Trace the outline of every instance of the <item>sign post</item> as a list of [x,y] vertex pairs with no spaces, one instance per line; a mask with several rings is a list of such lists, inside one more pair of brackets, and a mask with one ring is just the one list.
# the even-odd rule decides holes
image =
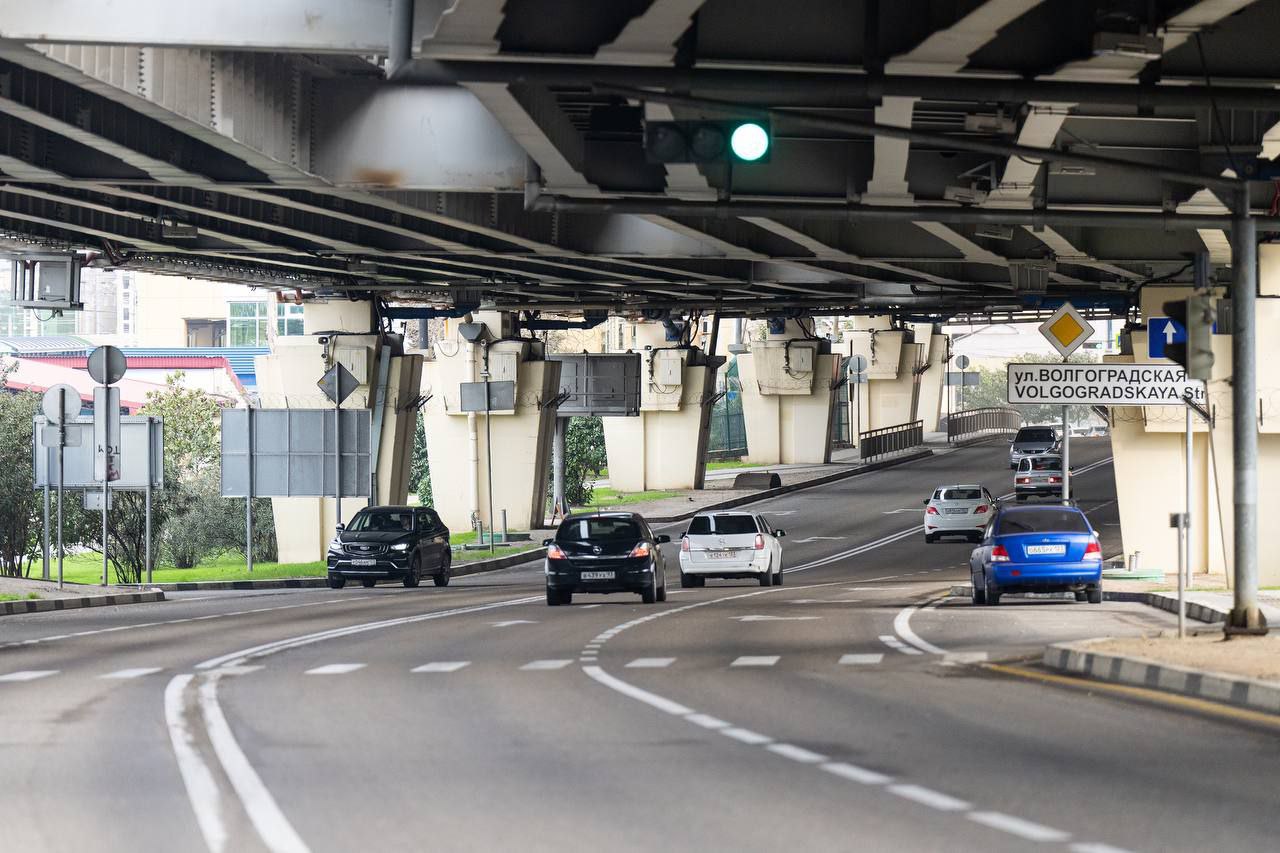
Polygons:
[[867,370],[868,364],[866,357],[860,354],[855,354],[850,357],[849,370],[853,387],[854,416],[853,427],[850,438],[852,443],[859,444],[859,453],[861,453],[860,442],[861,423],[860,400],[860,385],[866,381],[865,371]]
[[955,362],[957,367],[961,373],[961,378],[959,394],[960,398],[959,403],[959,409],[961,412],[965,411],[965,395],[964,388],[967,383],[965,372],[970,363],[969,356],[961,354],[957,356]]
[[[1081,313],[1068,302],[1064,302],[1039,328],[1042,335],[1060,354],[1064,363],[1068,363],[1071,355],[1094,334],[1095,329]],[[1061,498],[1064,505],[1069,502],[1071,494],[1069,404],[1064,403],[1062,409],[1062,447],[1063,469]]]
[[[57,426],[52,436],[46,431],[42,431],[40,445],[45,448],[47,465],[48,446],[52,437],[57,448],[58,466],[57,505],[57,560],[59,589],[63,588],[63,543],[64,449],[67,442],[66,423],[79,415],[81,402],[79,393],[69,385],[59,384],[47,390],[42,401],[42,408],[47,420]],[[44,512],[45,527],[44,536],[45,550],[44,579],[49,580],[49,502],[50,486],[46,478],[44,490],[45,501]]]
[[[335,524],[342,524],[341,513],[342,472],[341,449],[341,405],[360,384],[346,367],[335,361],[334,365],[325,374],[317,384],[322,391],[334,404],[334,470]],[[246,547],[251,551],[252,545],[251,538]]]
[[108,585],[108,544],[109,482],[119,476],[118,464],[120,425],[119,389],[112,386],[122,378],[127,368],[124,353],[112,346],[100,346],[89,354],[87,367],[91,377],[101,385],[94,392],[94,429],[97,452],[95,471],[102,481],[102,586]]

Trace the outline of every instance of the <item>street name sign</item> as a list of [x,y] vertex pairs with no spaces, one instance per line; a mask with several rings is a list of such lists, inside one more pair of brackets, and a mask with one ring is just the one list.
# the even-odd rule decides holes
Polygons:
[[1040,332],[1063,358],[1067,358],[1089,338],[1093,335],[1095,328],[1068,302],[1064,302],[1039,328]]
[[1144,364],[1008,364],[1007,399],[1010,404],[1092,405],[1125,406],[1180,406],[1188,399],[1202,406],[1206,403],[1204,383],[1187,378],[1185,370],[1178,365]]

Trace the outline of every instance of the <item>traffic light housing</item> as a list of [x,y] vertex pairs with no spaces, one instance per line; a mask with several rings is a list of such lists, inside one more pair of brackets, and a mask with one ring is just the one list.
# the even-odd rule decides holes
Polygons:
[[647,121],[644,127],[644,143],[647,160],[657,163],[707,163],[731,161],[742,163],[761,163],[769,161],[772,149],[772,138],[770,125],[767,121],[752,119],[731,121],[706,120],[690,121]]
[[1189,379],[1209,380],[1211,376],[1214,357],[1212,346],[1213,329],[1216,322],[1216,309],[1212,295],[1207,294],[1193,294],[1185,300],[1170,301],[1163,304],[1164,313],[1186,329],[1186,343],[1169,343],[1165,348],[1166,357],[1183,366]]

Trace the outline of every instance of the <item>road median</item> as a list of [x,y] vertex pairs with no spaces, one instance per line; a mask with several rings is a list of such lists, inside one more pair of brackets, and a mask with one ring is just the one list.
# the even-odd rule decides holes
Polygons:
[[114,593],[102,595],[79,596],[33,599],[0,602],[0,616],[59,611],[92,607],[111,606],[157,602],[165,600],[164,590],[150,588],[144,591]]

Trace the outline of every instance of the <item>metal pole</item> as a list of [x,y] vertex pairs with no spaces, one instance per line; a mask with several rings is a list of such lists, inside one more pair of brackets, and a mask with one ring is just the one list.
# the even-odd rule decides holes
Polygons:
[[507,544],[508,540],[507,512],[505,508],[500,510],[501,524],[501,540],[504,545]]
[[146,574],[146,584],[152,584],[152,486],[153,472],[152,465],[153,427],[154,419],[148,415],[147,422],[146,469],[145,512],[144,563]]
[[[341,514],[341,477],[342,473],[341,458],[341,425],[340,421],[341,403],[336,401],[334,422],[335,430],[334,442],[335,454],[335,525],[342,523]],[[335,381],[335,388],[340,387]]]
[[1070,501],[1071,493],[1070,448],[1070,432],[1068,416],[1069,406],[1062,406],[1062,426],[1063,430],[1062,449],[1062,501],[1065,505]]
[[553,435],[552,457],[553,465],[553,519],[558,512],[562,515],[568,515],[568,510],[565,502],[564,485],[565,451],[565,440],[567,428],[567,418],[556,417]]
[[[104,420],[104,461],[102,491],[102,585],[106,586],[108,582],[108,535],[109,482],[111,458],[111,438],[110,431],[111,419],[106,412],[100,413]],[[110,404],[110,396],[109,391],[102,396],[106,402]]]
[[1185,637],[1185,595],[1186,587],[1184,570],[1185,558],[1184,544],[1187,538],[1185,527],[1185,518],[1174,515],[1177,520],[1178,536],[1178,570],[1177,593],[1178,604],[1177,621],[1177,634],[1180,639]]
[[[59,589],[63,589],[63,508],[64,474],[63,470],[65,438],[65,417],[60,420],[58,427],[58,474],[57,497],[57,547],[58,557],[57,564]],[[65,389],[60,389],[59,411],[65,413]]]
[[485,413],[486,438],[485,447],[487,478],[488,508],[488,516],[490,525],[490,535],[489,540],[491,554],[495,549],[493,494],[492,465],[491,420],[489,394],[490,383],[486,363],[485,382],[486,408]]
[[1266,629],[1257,602],[1258,571],[1257,556],[1257,432],[1256,417],[1257,395],[1255,317],[1257,286],[1257,247],[1255,222],[1249,214],[1247,196],[1235,200],[1236,210],[1231,237],[1232,253],[1232,340],[1233,374],[1232,395],[1234,488],[1233,492],[1235,581],[1234,606],[1227,623],[1227,633],[1247,631],[1265,633]]
[[[46,482],[43,492],[43,529],[42,552],[42,579],[46,581],[50,580],[50,517],[51,489],[48,482],[49,478],[46,472]],[[42,441],[41,447],[46,456],[46,463],[48,459],[48,448],[44,446]]]
[[254,423],[253,408],[251,404],[247,409],[247,457],[248,469],[245,519],[246,529],[246,548],[245,555],[247,573],[253,573],[253,508],[252,503],[254,495]]
[[1183,564],[1185,568],[1187,588],[1192,585],[1191,546],[1191,523],[1193,483],[1193,422],[1191,409],[1188,405],[1185,412],[1185,427],[1186,431],[1185,442],[1185,534],[1181,543],[1183,551]]

